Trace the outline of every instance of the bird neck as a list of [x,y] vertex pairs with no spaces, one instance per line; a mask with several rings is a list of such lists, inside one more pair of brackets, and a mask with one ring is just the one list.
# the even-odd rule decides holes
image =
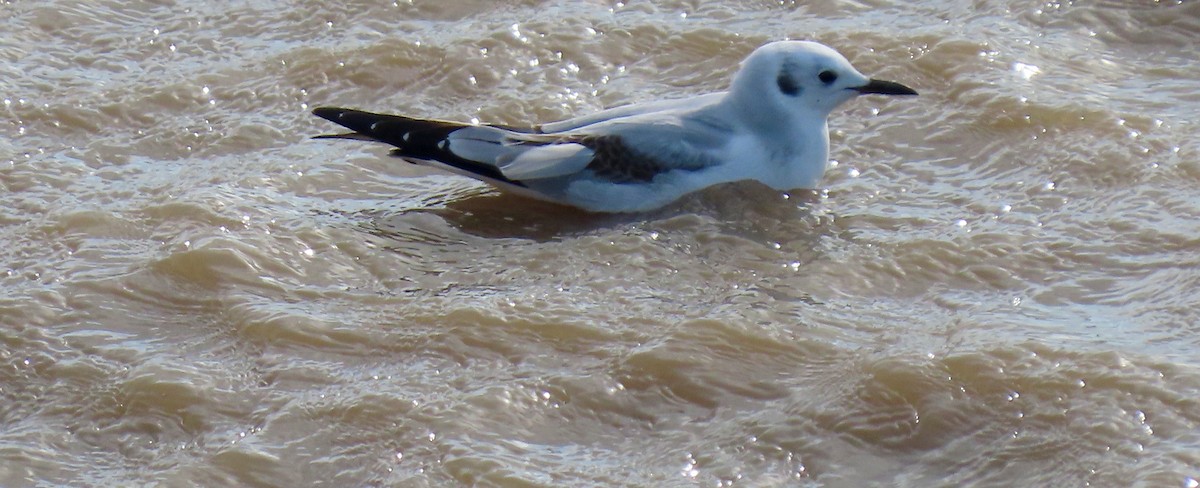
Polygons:
[[771,162],[775,168],[777,181],[767,183],[776,189],[787,190],[799,188],[810,189],[817,189],[828,164],[828,154],[829,142],[826,118],[814,115],[809,117],[793,117],[779,124],[774,132],[763,132],[758,135],[763,138],[764,146],[771,148]]
[[724,110],[732,111],[759,138],[768,155],[768,167],[764,167],[764,182],[776,189],[785,191],[798,188],[817,189],[828,164],[828,146],[827,113],[819,110],[784,110],[767,98],[770,94],[750,94],[743,90],[732,92],[722,103],[727,105]]
[[805,127],[796,127],[792,134],[792,140],[795,145],[792,157],[785,163],[784,180],[780,186],[789,189],[801,188],[808,189],[817,189],[828,166],[829,157],[828,152],[829,143],[827,123],[823,117],[818,126],[809,125]]

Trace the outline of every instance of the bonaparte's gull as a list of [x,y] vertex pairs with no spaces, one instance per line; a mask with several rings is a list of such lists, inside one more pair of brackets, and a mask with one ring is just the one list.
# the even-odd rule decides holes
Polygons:
[[416,164],[434,166],[489,183],[505,191],[598,212],[635,212],[659,208],[688,193],[721,183],[755,179],[777,190],[816,189],[828,162],[827,117],[835,107],[861,94],[916,95],[915,90],[895,82],[871,79],[858,72],[841,54],[822,44],[804,41],[778,41],[757,48],[743,62],[728,91],[675,100],[660,101],[617,107],[572,119],[525,128],[496,125],[480,125],[379,114],[344,108],[320,107],[313,114],[351,129],[351,133],[316,136],[384,142],[395,147],[390,154]]

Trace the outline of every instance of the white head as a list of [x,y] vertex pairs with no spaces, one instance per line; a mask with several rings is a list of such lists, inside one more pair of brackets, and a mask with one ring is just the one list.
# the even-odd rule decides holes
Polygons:
[[845,57],[829,47],[815,42],[801,41],[778,41],[759,47],[744,60],[732,83],[730,95],[740,100],[739,105],[751,111],[746,115],[758,120],[786,120],[790,114],[817,114],[823,118],[839,105],[861,94],[916,95],[915,91],[898,83],[870,79],[856,70]]

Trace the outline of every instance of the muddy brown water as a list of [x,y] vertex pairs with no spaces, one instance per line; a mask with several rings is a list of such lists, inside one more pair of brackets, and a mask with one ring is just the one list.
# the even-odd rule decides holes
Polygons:
[[[492,1],[136,2],[0,1],[0,482],[1,486],[1197,486],[1200,479],[1200,49],[1200,2],[837,1],[606,2]],[[831,118],[833,166],[820,192],[783,194],[749,183],[710,189],[662,210],[638,216],[598,216],[497,194],[477,182],[389,160],[384,147],[308,138],[335,128],[307,113],[317,105],[338,105],[466,121],[542,123],[621,104],[723,90],[741,57],[765,42],[785,38],[818,40],[841,50],[863,73],[912,85],[920,98],[862,97]]]

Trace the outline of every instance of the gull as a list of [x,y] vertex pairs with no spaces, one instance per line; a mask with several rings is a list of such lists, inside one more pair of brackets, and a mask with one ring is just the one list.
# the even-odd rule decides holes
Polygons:
[[622,106],[567,120],[522,128],[496,124],[481,125],[383,114],[333,107],[316,108],[312,113],[353,131],[316,137],[379,141],[394,146],[390,154],[412,163],[436,167],[486,182],[504,191],[596,212],[642,212],[662,207],[691,192],[723,183],[754,179],[778,191],[817,188],[828,163],[828,116],[834,108],[862,94],[917,95],[916,91],[899,83],[869,78],[855,69],[844,56],[828,46],[808,41],[776,41],[757,48],[741,64],[728,90],[687,98]]

